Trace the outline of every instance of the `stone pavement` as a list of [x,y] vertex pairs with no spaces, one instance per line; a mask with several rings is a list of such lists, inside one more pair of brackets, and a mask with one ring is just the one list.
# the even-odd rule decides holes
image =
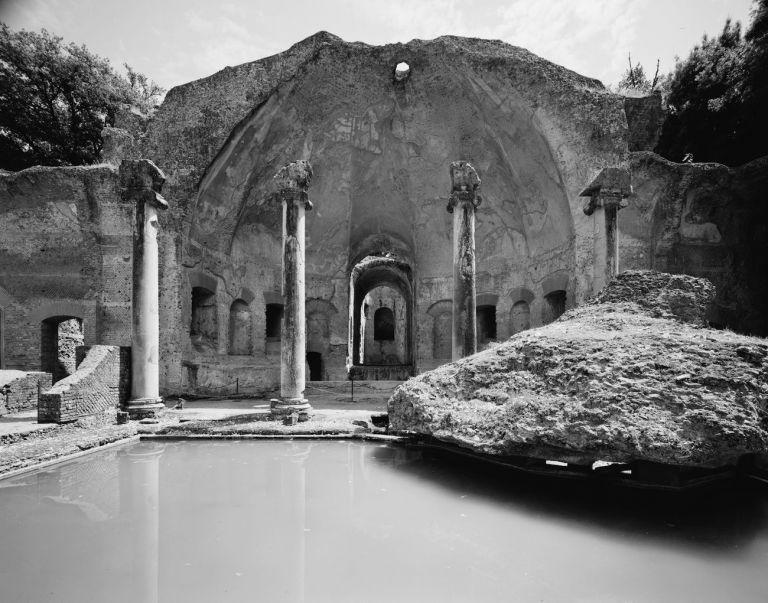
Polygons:
[[[270,407],[270,400],[263,398],[241,398],[237,399],[212,399],[184,400],[182,409],[173,409],[179,399],[166,400],[167,415],[186,421],[213,420],[223,420],[236,416],[250,414],[259,415],[268,414]],[[308,386],[306,394],[313,409],[313,414],[338,417],[345,415],[355,418],[386,412],[386,391],[379,395],[368,393],[366,396],[364,387],[359,388],[354,403],[350,396],[342,394],[333,389],[319,388]],[[56,427],[53,423],[37,424],[37,411],[33,409],[23,412],[0,417],[0,442],[11,441],[31,433]]]
[[32,409],[23,412],[0,416],[0,442],[17,437],[21,437],[32,432],[44,430],[56,427],[53,423],[41,424],[37,424],[37,409]]
[[[166,400],[167,415],[174,416],[183,421],[189,421],[224,420],[236,416],[241,417],[248,414],[265,415],[270,412],[270,400],[263,398],[233,399],[214,400],[210,399],[190,400],[184,400],[182,409],[174,409],[179,399]],[[318,391],[313,394],[307,393],[308,400],[312,406],[311,415],[328,416],[349,416],[355,418],[367,417],[373,414],[386,413],[386,398],[368,398],[354,402],[339,400],[336,395],[330,394]]]

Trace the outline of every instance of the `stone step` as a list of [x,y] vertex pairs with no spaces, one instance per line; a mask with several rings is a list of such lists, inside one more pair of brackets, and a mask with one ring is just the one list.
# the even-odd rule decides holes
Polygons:
[[354,380],[354,393],[352,381],[306,381],[305,395],[319,395],[328,396],[340,401],[351,400],[352,395],[356,401],[368,400],[376,400],[385,401],[390,397],[397,386],[403,383],[402,381],[390,381],[368,380],[359,381]]
[[413,375],[413,365],[355,365],[348,370],[353,377],[356,383],[360,381],[402,381],[406,380]]

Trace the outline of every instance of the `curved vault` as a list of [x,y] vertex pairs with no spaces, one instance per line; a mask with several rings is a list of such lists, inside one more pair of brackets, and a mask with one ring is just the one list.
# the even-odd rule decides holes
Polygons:
[[327,47],[301,69],[299,75],[280,86],[235,129],[201,181],[192,219],[191,241],[228,255],[253,234],[273,241],[245,245],[242,261],[255,254],[279,259],[280,209],[271,192],[272,177],[285,162],[304,157],[313,164],[315,175],[309,194],[316,208],[307,215],[308,271],[336,275],[372,251],[370,241],[384,238],[394,242],[401,257],[448,256],[436,258],[438,272],[450,273],[451,256],[443,252],[446,237],[450,237],[450,218],[442,202],[449,194],[448,164],[459,158],[471,160],[481,174],[484,202],[478,215],[478,256],[491,271],[512,262],[522,264],[561,253],[566,264],[572,263],[573,222],[560,170],[536,116],[535,107],[495,72],[476,73],[473,67],[453,61],[438,54],[411,56],[401,46],[401,56],[411,64],[411,76],[403,82],[393,82],[389,63],[367,46],[352,59],[338,47]]

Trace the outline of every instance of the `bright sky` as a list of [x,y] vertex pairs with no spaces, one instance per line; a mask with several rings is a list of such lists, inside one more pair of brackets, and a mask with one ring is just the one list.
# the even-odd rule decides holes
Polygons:
[[82,43],[120,68],[125,61],[167,88],[209,75],[229,65],[237,65],[277,53],[317,31],[326,30],[344,39],[375,44],[434,38],[446,34],[498,39],[528,49],[542,57],[608,84],[616,84],[626,66],[628,52],[652,74],[659,57],[662,74],[672,69],[676,54],[684,58],[705,32],[716,36],[729,16],[747,26],[752,0],[0,0],[0,19],[14,29],[38,30],[43,27],[67,40]]

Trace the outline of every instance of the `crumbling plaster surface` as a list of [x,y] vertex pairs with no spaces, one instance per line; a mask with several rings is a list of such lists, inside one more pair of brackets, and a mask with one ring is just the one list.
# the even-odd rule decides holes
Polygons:
[[760,158],[735,169],[716,164],[670,162],[652,152],[631,153],[631,166],[634,194],[629,199],[628,207],[619,212],[620,269],[646,268],[705,277],[715,284],[718,293],[709,316],[712,323],[739,331],[764,336],[768,335],[768,315],[765,311],[765,301],[768,297],[768,253],[768,206],[765,202],[765,191],[768,186],[768,157]]
[[[169,312],[161,337],[167,383],[185,384],[181,364],[229,363],[223,348],[201,355],[189,342],[187,323],[191,314],[188,273],[200,272],[216,279],[222,342],[226,342],[227,311],[243,286],[254,292],[253,367],[271,365],[264,353],[265,295],[280,295],[280,212],[272,200],[271,178],[284,162],[300,158],[311,160],[316,174],[309,192],[316,208],[307,217],[307,296],[347,309],[350,268],[367,254],[388,252],[408,262],[413,269],[416,301],[416,365],[431,363],[431,321],[427,308],[450,295],[451,263],[450,215],[444,210],[450,186],[447,167],[455,159],[471,160],[481,174],[484,202],[477,216],[478,293],[498,294],[499,338],[510,334],[511,291],[524,288],[536,293],[531,306],[532,323],[537,325],[542,313],[543,282],[557,272],[571,275],[567,285],[569,307],[584,300],[591,290],[592,223],[582,212],[578,193],[594,170],[626,160],[627,128],[622,99],[598,83],[503,42],[451,37],[377,47],[346,42],[322,31],[278,55],[236,67],[171,90],[142,141],[142,155],[149,157],[169,176],[163,192],[171,203],[170,232],[178,233],[165,268],[179,280],[161,288],[168,299],[160,308]],[[347,312],[328,315],[331,337],[341,351],[348,335]],[[409,78],[395,82],[394,66],[402,60],[411,66]],[[330,378],[343,377],[343,359],[339,353],[329,367]]]

